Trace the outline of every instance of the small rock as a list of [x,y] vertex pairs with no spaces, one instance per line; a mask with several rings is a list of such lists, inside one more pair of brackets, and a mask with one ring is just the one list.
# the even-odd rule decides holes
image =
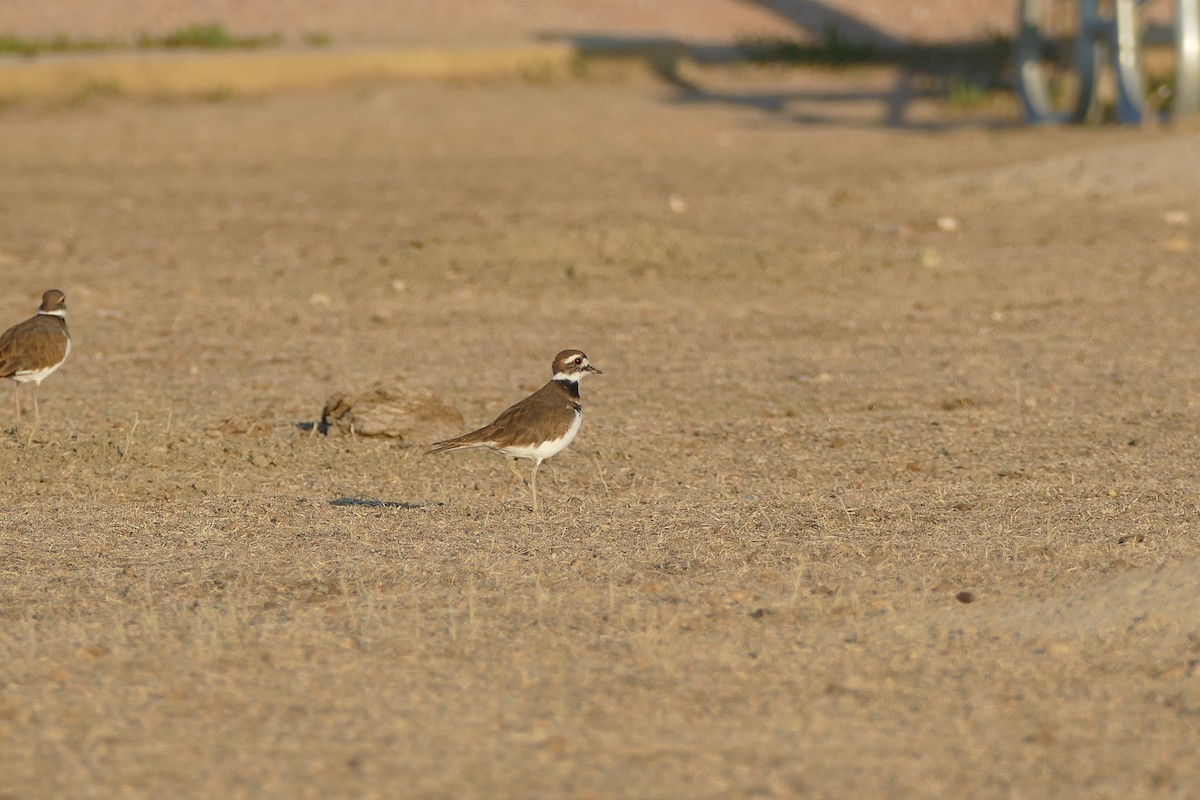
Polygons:
[[329,433],[336,433],[395,438],[408,443],[426,443],[459,435],[464,432],[464,421],[460,412],[446,403],[429,389],[409,384],[398,377],[387,382],[378,384],[366,392],[357,394],[341,392],[331,395],[325,404],[321,418]]

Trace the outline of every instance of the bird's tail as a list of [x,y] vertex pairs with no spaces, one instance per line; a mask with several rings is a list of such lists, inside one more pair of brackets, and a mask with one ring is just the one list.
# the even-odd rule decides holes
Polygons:
[[463,436],[452,439],[434,443],[430,447],[426,452],[427,454],[457,450],[473,447],[482,446],[483,442],[473,439],[471,433]]

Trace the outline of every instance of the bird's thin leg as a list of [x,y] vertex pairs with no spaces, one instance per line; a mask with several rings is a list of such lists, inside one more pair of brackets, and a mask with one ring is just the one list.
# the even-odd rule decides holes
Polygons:
[[537,459],[534,464],[530,481],[533,505],[533,510],[536,514],[538,511],[538,502],[536,488],[536,477],[541,460]]
[[517,466],[518,459],[514,458],[507,461],[511,472],[521,481],[522,485],[526,482],[524,476],[520,472]]
[[40,419],[40,414],[38,404],[38,395],[40,387],[40,382],[35,382],[35,394],[34,398],[35,414],[35,422],[29,434],[28,442],[31,443],[39,427]]
[[16,424],[20,424],[21,413],[19,391],[19,383],[13,381],[13,387],[14,399],[16,407]]

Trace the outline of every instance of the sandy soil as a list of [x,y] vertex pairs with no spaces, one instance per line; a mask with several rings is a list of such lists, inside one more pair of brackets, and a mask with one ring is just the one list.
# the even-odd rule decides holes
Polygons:
[[[44,386],[37,435],[0,402],[0,797],[912,797],[1186,797],[1200,787],[1200,605],[1196,426],[1200,380],[1195,132],[1026,130],[997,118],[918,103],[902,128],[881,127],[880,74],[793,79],[714,76],[691,94],[648,83],[535,86],[364,86],[328,93],[206,103],[146,103],[99,98],[68,107],[15,106],[0,117],[0,321],[23,320],[49,285],[68,292],[76,352]],[[492,453],[433,455],[394,442],[314,436],[304,430],[328,395],[399,373],[434,389],[477,425],[544,381],[552,354],[581,346],[606,373],[584,385],[585,424],[576,444],[541,470],[542,515]]]

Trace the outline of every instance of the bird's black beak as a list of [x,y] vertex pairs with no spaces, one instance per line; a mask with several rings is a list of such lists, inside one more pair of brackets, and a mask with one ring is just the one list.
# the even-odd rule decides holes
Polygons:
[[603,374],[602,371],[589,364],[583,368],[586,372],[590,372],[599,375]]

